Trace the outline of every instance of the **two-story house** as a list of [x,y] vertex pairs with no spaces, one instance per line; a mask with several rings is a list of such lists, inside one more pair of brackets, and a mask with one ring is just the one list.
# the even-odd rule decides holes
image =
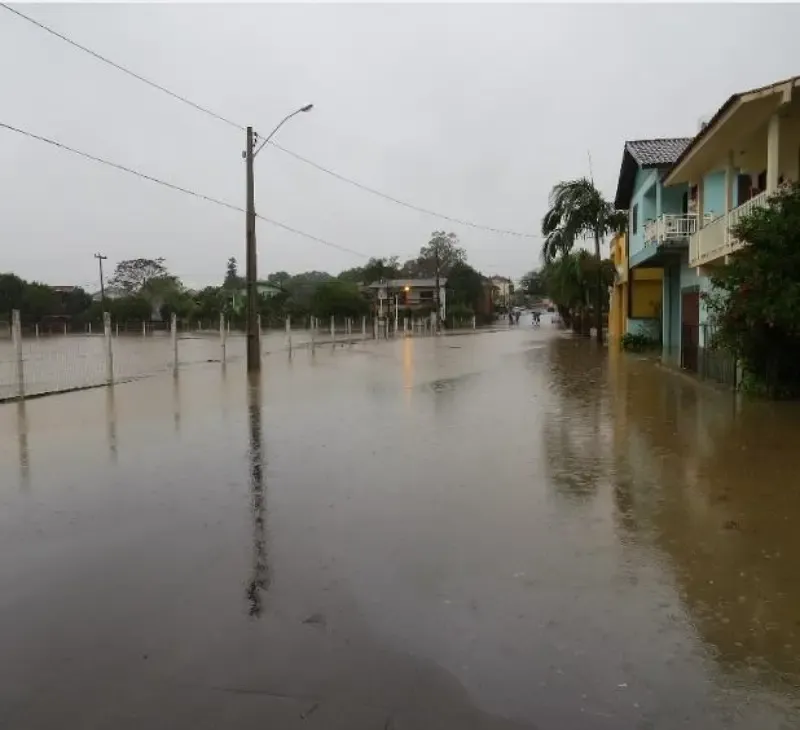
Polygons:
[[[380,317],[393,315],[396,308],[409,310],[413,313],[429,313],[436,309],[436,281],[433,277],[429,279],[403,279],[376,281],[369,285],[368,289],[373,300],[373,309],[376,315]],[[446,277],[439,277],[440,294],[439,298],[440,310],[440,316],[443,320],[446,315]]]
[[691,138],[665,138],[625,142],[614,207],[629,213],[628,234],[623,240],[628,249],[620,262],[627,269],[622,275],[618,269],[618,281],[625,279],[625,289],[626,332],[634,334],[643,334],[662,342],[664,357],[677,360],[679,356],[679,330],[675,330],[673,319],[679,303],[681,277],[690,275],[688,260],[689,236],[695,231],[696,221],[686,185],[666,188],[661,177],[676,161],[691,142]]
[[681,332],[689,357],[684,356],[683,367],[697,368],[697,353],[691,350],[705,347],[710,336],[702,299],[698,302],[698,294],[710,288],[708,275],[714,267],[724,266],[729,255],[741,247],[732,232],[738,220],[757,207],[767,205],[769,197],[783,182],[800,181],[800,77],[794,77],[767,86],[734,94],[726,101],[677,158],[664,178],[665,190],[684,191],[689,188],[693,209],[703,211],[701,226],[690,231],[687,256],[691,274],[681,280],[679,307],[674,317],[681,323]]

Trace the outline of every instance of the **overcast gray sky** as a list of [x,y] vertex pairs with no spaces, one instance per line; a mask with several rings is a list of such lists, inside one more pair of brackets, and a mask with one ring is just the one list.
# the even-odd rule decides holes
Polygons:
[[[243,5],[19,5],[20,10],[102,54],[235,121],[266,132],[287,112],[312,101],[316,110],[291,120],[275,138],[279,143],[339,173],[423,207],[490,226],[537,233],[550,187],[557,181],[588,174],[587,150],[591,150],[595,180],[608,197],[614,194],[624,139],[694,135],[700,118],[711,115],[730,93],[800,73],[800,6],[735,6]],[[244,261],[244,216],[157,186],[0,129],[0,269],[53,284],[97,285],[95,251],[107,254],[109,268],[124,258],[164,256],[170,269],[191,286],[220,282],[228,256]],[[0,8],[0,120],[232,203],[244,204],[243,133],[199,113],[82,53]],[[518,276],[539,263],[539,241],[479,231],[414,212],[349,186],[269,147],[256,159],[256,208],[259,213],[364,254],[410,256],[439,228],[457,232],[472,264],[484,272]],[[341,270],[362,263],[362,259],[258,222],[259,271]]]

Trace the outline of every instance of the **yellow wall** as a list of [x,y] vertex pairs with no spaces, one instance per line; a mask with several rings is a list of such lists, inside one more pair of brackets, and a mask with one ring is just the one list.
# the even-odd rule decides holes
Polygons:
[[[627,283],[617,280],[612,290],[608,323],[610,340],[619,340],[627,330],[628,304]],[[621,267],[627,272],[626,242],[624,234],[617,234],[612,239],[610,246],[610,256],[616,266]]]
[[633,318],[657,318],[661,316],[663,290],[662,285],[663,273],[661,269],[637,269],[632,272],[631,291],[631,309],[629,316]]

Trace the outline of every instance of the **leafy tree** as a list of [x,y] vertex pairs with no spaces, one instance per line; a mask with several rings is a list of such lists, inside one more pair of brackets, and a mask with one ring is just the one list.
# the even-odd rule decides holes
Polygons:
[[267,277],[267,282],[282,288],[292,277],[288,272],[284,271],[277,271],[279,272],[270,273]]
[[26,282],[16,275],[9,273],[0,274],[0,315],[9,320],[13,309],[21,309]]
[[164,279],[170,276],[162,258],[152,259],[140,258],[118,262],[113,275],[109,281],[109,286],[118,288],[127,295],[141,294],[152,279]]
[[421,248],[417,261],[420,273],[418,275],[433,278],[436,274],[438,260],[438,271],[441,276],[448,276],[451,268],[457,263],[466,261],[466,251],[458,245],[458,239],[455,233],[446,233],[442,231],[434,231],[429,242]]
[[485,296],[484,279],[480,273],[464,262],[458,261],[451,268],[447,280],[448,299],[451,304],[448,308],[451,312],[456,305],[468,308],[472,314],[480,308],[480,304]]
[[21,305],[21,315],[27,320],[39,321],[45,316],[59,313],[61,306],[61,302],[60,298],[52,288],[46,285],[35,282],[25,284]]
[[84,289],[77,287],[64,295],[62,299],[63,305],[63,314],[74,317],[84,313],[92,306],[92,298]]
[[111,315],[113,319],[119,322],[137,321],[150,320],[152,313],[152,307],[150,301],[141,296],[125,296],[110,300],[108,304]]
[[[624,229],[628,218],[623,212],[615,211],[612,204],[606,200],[590,180],[582,178],[559,183],[553,187],[549,200],[550,207],[542,221],[542,233],[545,239],[542,252],[545,262],[553,261],[557,256],[571,251],[578,237],[593,236],[595,258],[600,261],[600,241],[610,233]],[[598,343],[602,341],[603,334],[602,321],[602,276],[601,267],[596,267],[595,310]]]
[[340,273],[337,278],[354,283],[370,284],[383,279],[394,279],[400,277],[400,269],[398,257],[394,256],[390,257],[374,257],[370,258],[365,266],[351,268]]
[[531,270],[522,277],[521,283],[521,287],[524,293],[531,297],[541,297],[546,295],[546,279],[542,270]]
[[347,282],[335,280],[320,283],[315,289],[312,299],[312,311],[316,316],[324,318],[332,316],[341,317],[358,317],[368,312],[369,308],[368,303],[362,295],[357,285]]
[[796,184],[782,189],[771,197],[766,207],[758,208],[742,219],[731,233],[746,245],[732,255],[727,266],[716,269],[711,281],[714,289],[704,297],[716,333],[712,346],[722,346],[741,361],[746,377],[745,386],[773,397],[800,396],[800,187]]
[[244,279],[238,275],[238,265],[235,256],[228,259],[226,267],[226,273],[223,284],[223,288],[228,289],[236,289],[241,288],[244,284]]

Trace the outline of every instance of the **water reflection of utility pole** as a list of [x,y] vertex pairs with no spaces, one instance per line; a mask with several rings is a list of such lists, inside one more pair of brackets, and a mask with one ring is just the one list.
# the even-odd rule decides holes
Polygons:
[[173,413],[174,429],[176,433],[180,433],[181,417],[181,403],[180,388],[179,373],[176,369],[173,374],[173,387],[172,391],[173,399]]
[[115,398],[115,388],[113,384],[106,387],[106,414],[107,436],[109,450],[112,462],[116,463],[118,458],[117,441],[117,432]]
[[30,466],[28,436],[28,426],[25,399],[17,401],[17,419],[20,473],[20,485],[22,489],[27,490],[30,486]]
[[249,481],[251,497],[251,508],[253,516],[253,562],[251,579],[248,583],[246,594],[249,605],[249,616],[259,617],[262,612],[262,593],[269,589],[271,581],[269,566],[267,561],[266,528],[266,500],[264,478],[264,464],[262,422],[262,396],[260,372],[248,373],[248,380],[249,474]]

